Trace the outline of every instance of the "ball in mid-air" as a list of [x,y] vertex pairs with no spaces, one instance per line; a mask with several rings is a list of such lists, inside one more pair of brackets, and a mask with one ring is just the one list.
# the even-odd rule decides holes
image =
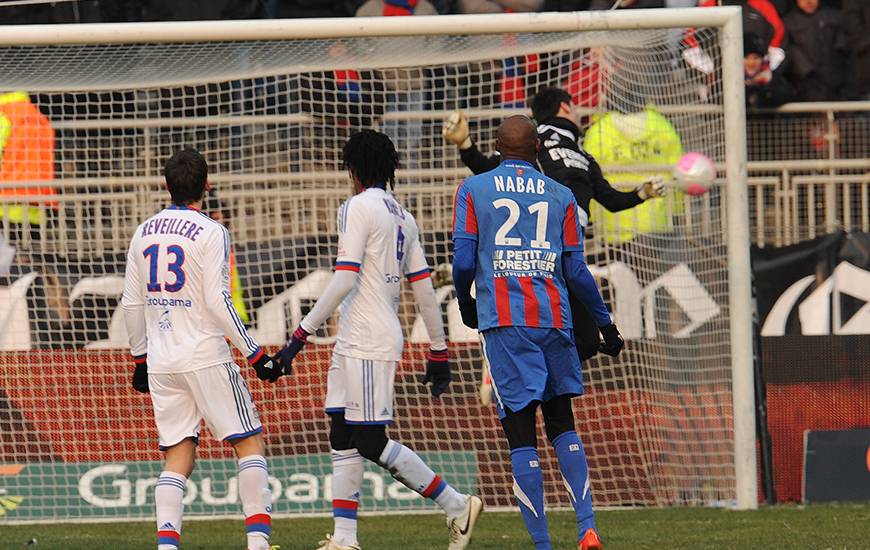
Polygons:
[[674,167],[672,174],[678,187],[690,195],[697,196],[701,195],[707,192],[713,184],[716,176],[716,170],[715,165],[711,159],[703,153],[693,151],[685,154],[680,158]]

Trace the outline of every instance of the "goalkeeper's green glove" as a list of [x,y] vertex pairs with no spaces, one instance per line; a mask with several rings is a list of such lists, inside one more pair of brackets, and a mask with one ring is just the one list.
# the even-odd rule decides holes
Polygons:
[[307,342],[307,338],[311,335],[300,326],[294,332],[290,339],[285,346],[279,353],[277,359],[279,369],[285,375],[292,375],[292,363],[295,357],[301,350]]
[[426,373],[422,381],[423,385],[427,383],[431,382],[430,390],[432,397],[437,397],[446,391],[452,379],[451,367],[448,356],[448,349],[436,350],[430,349],[427,359],[426,369]]
[[261,350],[258,350],[248,361],[251,367],[253,367],[259,380],[266,381],[273,383],[283,374],[281,369],[275,364],[273,359]]
[[133,361],[135,365],[132,380],[132,386],[135,391],[142,393],[149,393],[148,377],[147,370],[147,353],[139,356],[133,356]]
[[467,119],[462,111],[457,110],[451,113],[444,122],[442,130],[442,134],[446,141],[455,145],[462,150],[469,149],[472,145],[472,141],[470,137],[469,127]]
[[624,347],[625,343],[615,324],[612,324],[600,327],[599,328],[604,340],[600,345],[598,350],[612,357],[617,357]]
[[664,179],[660,176],[653,176],[646,179],[636,190],[637,193],[640,199],[645,201],[654,198],[660,197],[664,195]]

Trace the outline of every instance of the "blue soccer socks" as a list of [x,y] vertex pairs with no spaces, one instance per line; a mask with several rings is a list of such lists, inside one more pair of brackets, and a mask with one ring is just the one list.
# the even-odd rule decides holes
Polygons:
[[544,508],[544,488],[543,479],[538,452],[534,447],[521,447],[511,451],[511,461],[514,483],[513,489],[527,529],[535,545],[536,550],[552,550],[546,515]]
[[587,460],[577,432],[572,430],[561,434],[555,438],[552,443],[557,455],[561,472],[568,491],[571,502],[574,508],[578,527],[578,540],[589,529],[595,528]]

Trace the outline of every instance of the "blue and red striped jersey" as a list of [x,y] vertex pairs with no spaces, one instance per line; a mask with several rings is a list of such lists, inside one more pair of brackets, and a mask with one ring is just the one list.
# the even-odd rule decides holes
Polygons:
[[516,160],[505,160],[494,170],[468,178],[457,190],[454,207],[454,239],[470,239],[476,241],[477,265],[475,280],[479,330],[507,326],[519,326],[553,328],[572,328],[568,291],[562,270],[562,254],[568,251],[582,251],[581,231],[577,215],[577,205],[569,189],[536,170],[532,164]]

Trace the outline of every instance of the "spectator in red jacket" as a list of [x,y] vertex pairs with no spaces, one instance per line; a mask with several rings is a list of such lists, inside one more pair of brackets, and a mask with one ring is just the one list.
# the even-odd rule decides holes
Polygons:
[[829,101],[843,99],[845,95],[846,81],[846,65],[848,53],[848,44],[840,10],[820,5],[820,0],[794,0],[798,9],[791,11],[786,17],[786,25],[788,32],[790,62],[788,68],[788,75],[797,89],[799,101]]

